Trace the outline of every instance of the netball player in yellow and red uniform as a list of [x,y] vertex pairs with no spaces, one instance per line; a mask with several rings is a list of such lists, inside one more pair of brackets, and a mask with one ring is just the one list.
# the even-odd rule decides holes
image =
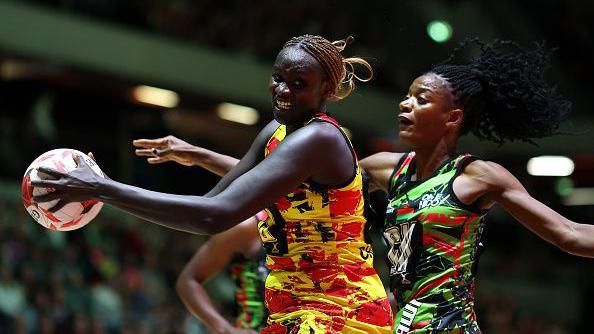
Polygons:
[[390,333],[393,322],[385,291],[372,266],[372,252],[363,237],[364,226],[361,173],[352,146],[335,121],[326,114],[326,102],[347,96],[358,78],[352,70],[355,62],[371,69],[361,58],[344,58],[341,54],[346,42],[332,43],[322,37],[306,35],[290,39],[279,53],[273,67],[270,89],[275,119],[262,130],[245,156],[210,192],[203,196],[184,196],[155,192],[97,177],[83,161],[70,174],[47,169],[42,169],[57,179],[33,182],[34,186],[55,188],[53,193],[35,198],[39,202],[60,199],[54,210],[71,201],[97,199],[154,223],[175,229],[196,233],[216,233],[227,229],[267,207],[268,218],[258,226],[268,254],[267,263],[271,270],[266,283],[266,300],[270,315],[264,333]]

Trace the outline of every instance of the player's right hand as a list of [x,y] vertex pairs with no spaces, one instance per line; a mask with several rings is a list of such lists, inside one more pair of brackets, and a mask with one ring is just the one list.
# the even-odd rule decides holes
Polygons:
[[147,157],[147,162],[151,164],[159,164],[168,161],[172,161],[187,166],[192,166],[195,164],[193,160],[192,149],[196,147],[174,136],[170,135],[162,138],[152,139],[141,139],[133,140],[132,144],[136,147],[135,154],[141,157]]

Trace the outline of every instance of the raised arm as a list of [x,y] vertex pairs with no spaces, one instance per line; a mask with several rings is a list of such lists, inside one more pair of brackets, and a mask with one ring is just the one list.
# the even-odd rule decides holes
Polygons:
[[202,321],[214,333],[256,333],[255,331],[241,330],[237,329],[223,317],[215,307],[203,286],[203,283],[226,267],[235,255],[248,253],[255,243],[259,243],[259,237],[257,231],[257,220],[253,217],[222,233],[215,235],[200,247],[196,253],[183,269],[176,282],[176,291],[190,313]]
[[360,166],[369,179],[369,192],[380,190],[387,193],[389,188],[390,177],[398,162],[404,154],[403,153],[379,152],[363,159],[360,162]]
[[462,195],[472,201],[473,197],[479,200],[483,207],[488,207],[497,202],[516,219],[530,230],[545,240],[555,245],[564,251],[572,254],[587,257],[594,257],[594,225],[576,223],[564,217],[546,205],[532,197],[515,177],[503,167],[495,163],[480,161],[470,163],[464,172],[466,179],[461,179],[457,187],[454,183],[454,188],[466,187],[474,191]]
[[[297,130],[280,143],[268,158],[264,160],[248,171],[244,173],[243,159],[219,184],[225,180],[229,185],[211,197],[175,195],[151,191],[99,177],[80,158],[81,166],[68,174],[45,168],[40,169],[58,179],[32,182],[33,186],[53,188],[57,190],[44,196],[34,197],[37,202],[46,202],[55,199],[62,199],[60,204],[91,199],[96,199],[119,208],[143,219],[171,228],[194,233],[216,233],[227,229],[255,214],[292,190],[309,177],[325,176],[329,184],[337,184],[352,176],[352,164],[345,169],[344,159],[346,155],[352,160],[351,154],[341,135],[333,125],[321,122],[317,122]],[[342,180],[328,179],[328,175],[333,177],[340,176]],[[339,174],[346,170],[348,175]]]
[[187,166],[198,166],[220,176],[227,174],[240,160],[226,155],[225,155],[197,146],[188,143],[174,136],[170,135],[165,137],[154,139],[137,139],[132,142],[136,148],[135,152],[137,156],[147,157],[147,162],[151,164],[159,164],[164,162],[171,161]]

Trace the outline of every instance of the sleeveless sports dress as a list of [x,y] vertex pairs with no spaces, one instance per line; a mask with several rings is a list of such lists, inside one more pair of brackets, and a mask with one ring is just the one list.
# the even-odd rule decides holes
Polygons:
[[[279,200],[266,211],[268,218],[259,223],[259,230],[267,255],[267,265],[270,270],[266,283],[266,304],[269,311],[268,325],[261,333],[390,333],[393,325],[393,317],[384,288],[373,267],[373,254],[370,246],[364,239],[365,219],[363,215],[362,176],[359,167],[355,162],[353,178],[343,185],[332,187],[324,186],[308,180]],[[286,136],[286,128],[281,124],[268,141],[265,152],[267,157]],[[356,157],[351,145],[335,120],[324,114],[318,114],[305,125],[314,122],[329,122],[339,129],[350,146],[355,161]]]
[[234,284],[234,291],[236,308],[235,327],[245,329],[253,329],[259,332],[266,325],[267,313],[264,301],[264,286],[268,270],[265,264],[265,255],[263,251],[260,251],[255,258],[247,258],[240,256],[233,258],[230,264],[230,276]]
[[473,295],[475,270],[482,245],[480,241],[484,223],[485,212],[463,203],[457,198],[452,189],[453,181],[474,158],[468,155],[461,155],[444,163],[428,178],[419,182],[412,181],[411,177],[415,172],[415,152],[403,156],[390,179],[389,198],[385,221],[384,236],[390,248],[388,256],[390,271],[390,286],[397,304],[394,333],[480,333],[474,311],[474,299]]

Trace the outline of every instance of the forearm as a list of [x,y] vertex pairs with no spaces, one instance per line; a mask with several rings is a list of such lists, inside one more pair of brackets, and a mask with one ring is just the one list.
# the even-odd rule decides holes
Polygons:
[[238,159],[199,147],[194,147],[191,152],[192,152],[192,160],[195,165],[203,168],[221,177],[227,174],[239,161]]
[[176,286],[177,292],[180,298],[190,313],[200,320],[214,333],[228,333],[233,327],[216,309],[202,285],[194,280],[179,280]]
[[220,205],[216,205],[212,199],[198,196],[178,195],[152,191],[106,179],[98,186],[94,197],[103,202],[123,210],[140,218],[172,229],[199,234],[215,234],[232,226],[225,217]]
[[578,224],[568,219],[539,201],[531,197],[528,193],[523,190],[508,192],[500,203],[521,223],[545,240],[553,244],[566,252],[576,255],[587,257],[594,257],[594,226],[585,224]]
[[572,222],[571,225],[572,237],[563,245],[562,249],[569,253],[585,257],[589,257],[594,258],[594,225],[575,223]]

